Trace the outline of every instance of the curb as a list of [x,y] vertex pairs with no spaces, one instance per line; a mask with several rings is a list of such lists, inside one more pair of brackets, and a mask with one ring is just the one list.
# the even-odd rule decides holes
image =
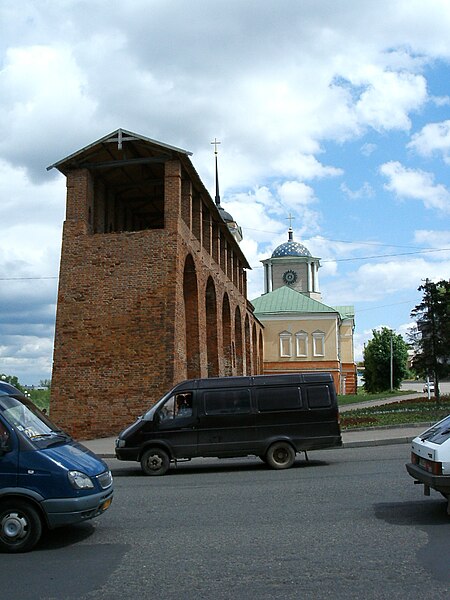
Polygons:
[[342,449],[350,448],[367,447],[375,446],[379,446],[401,444],[407,444],[411,443],[414,438],[418,436],[415,435],[413,436],[409,436],[402,438],[379,439],[377,440],[367,440],[348,442],[343,442]]

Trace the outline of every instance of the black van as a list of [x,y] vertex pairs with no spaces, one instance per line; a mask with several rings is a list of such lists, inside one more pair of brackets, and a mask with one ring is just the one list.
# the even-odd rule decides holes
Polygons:
[[297,374],[244,377],[226,377],[190,380],[180,383],[171,390],[133,424],[120,433],[116,443],[116,457],[120,460],[140,461],[143,471],[149,475],[162,475],[166,473],[172,461],[197,457],[234,457],[252,455],[258,456],[274,469],[284,469],[293,466],[296,453],[342,445],[336,393],[331,373],[295,373]]

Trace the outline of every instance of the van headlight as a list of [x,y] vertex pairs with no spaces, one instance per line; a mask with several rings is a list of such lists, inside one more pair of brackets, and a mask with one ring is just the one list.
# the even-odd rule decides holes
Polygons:
[[69,471],[68,474],[69,481],[75,489],[89,489],[95,487],[90,477],[82,472],[76,471]]
[[125,447],[126,443],[126,440],[118,438],[116,440],[116,447],[119,448]]

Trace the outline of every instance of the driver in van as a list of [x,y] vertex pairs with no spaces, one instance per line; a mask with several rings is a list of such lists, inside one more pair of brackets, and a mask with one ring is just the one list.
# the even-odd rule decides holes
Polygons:
[[176,416],[181,416],[185,417],[192,416],[192,395],[189,393],[185,393],[183,394],[178,394],[176,398],[177,405],[177,409]]

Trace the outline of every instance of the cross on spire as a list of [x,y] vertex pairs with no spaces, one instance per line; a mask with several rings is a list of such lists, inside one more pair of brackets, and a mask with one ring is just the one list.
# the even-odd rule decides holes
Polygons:
[[214,144],[214,154],[217,155],[218,153],[217,146],[221,144],[222,143],[215,138],[214,137],[214,141],[210,142],[213,146]]

